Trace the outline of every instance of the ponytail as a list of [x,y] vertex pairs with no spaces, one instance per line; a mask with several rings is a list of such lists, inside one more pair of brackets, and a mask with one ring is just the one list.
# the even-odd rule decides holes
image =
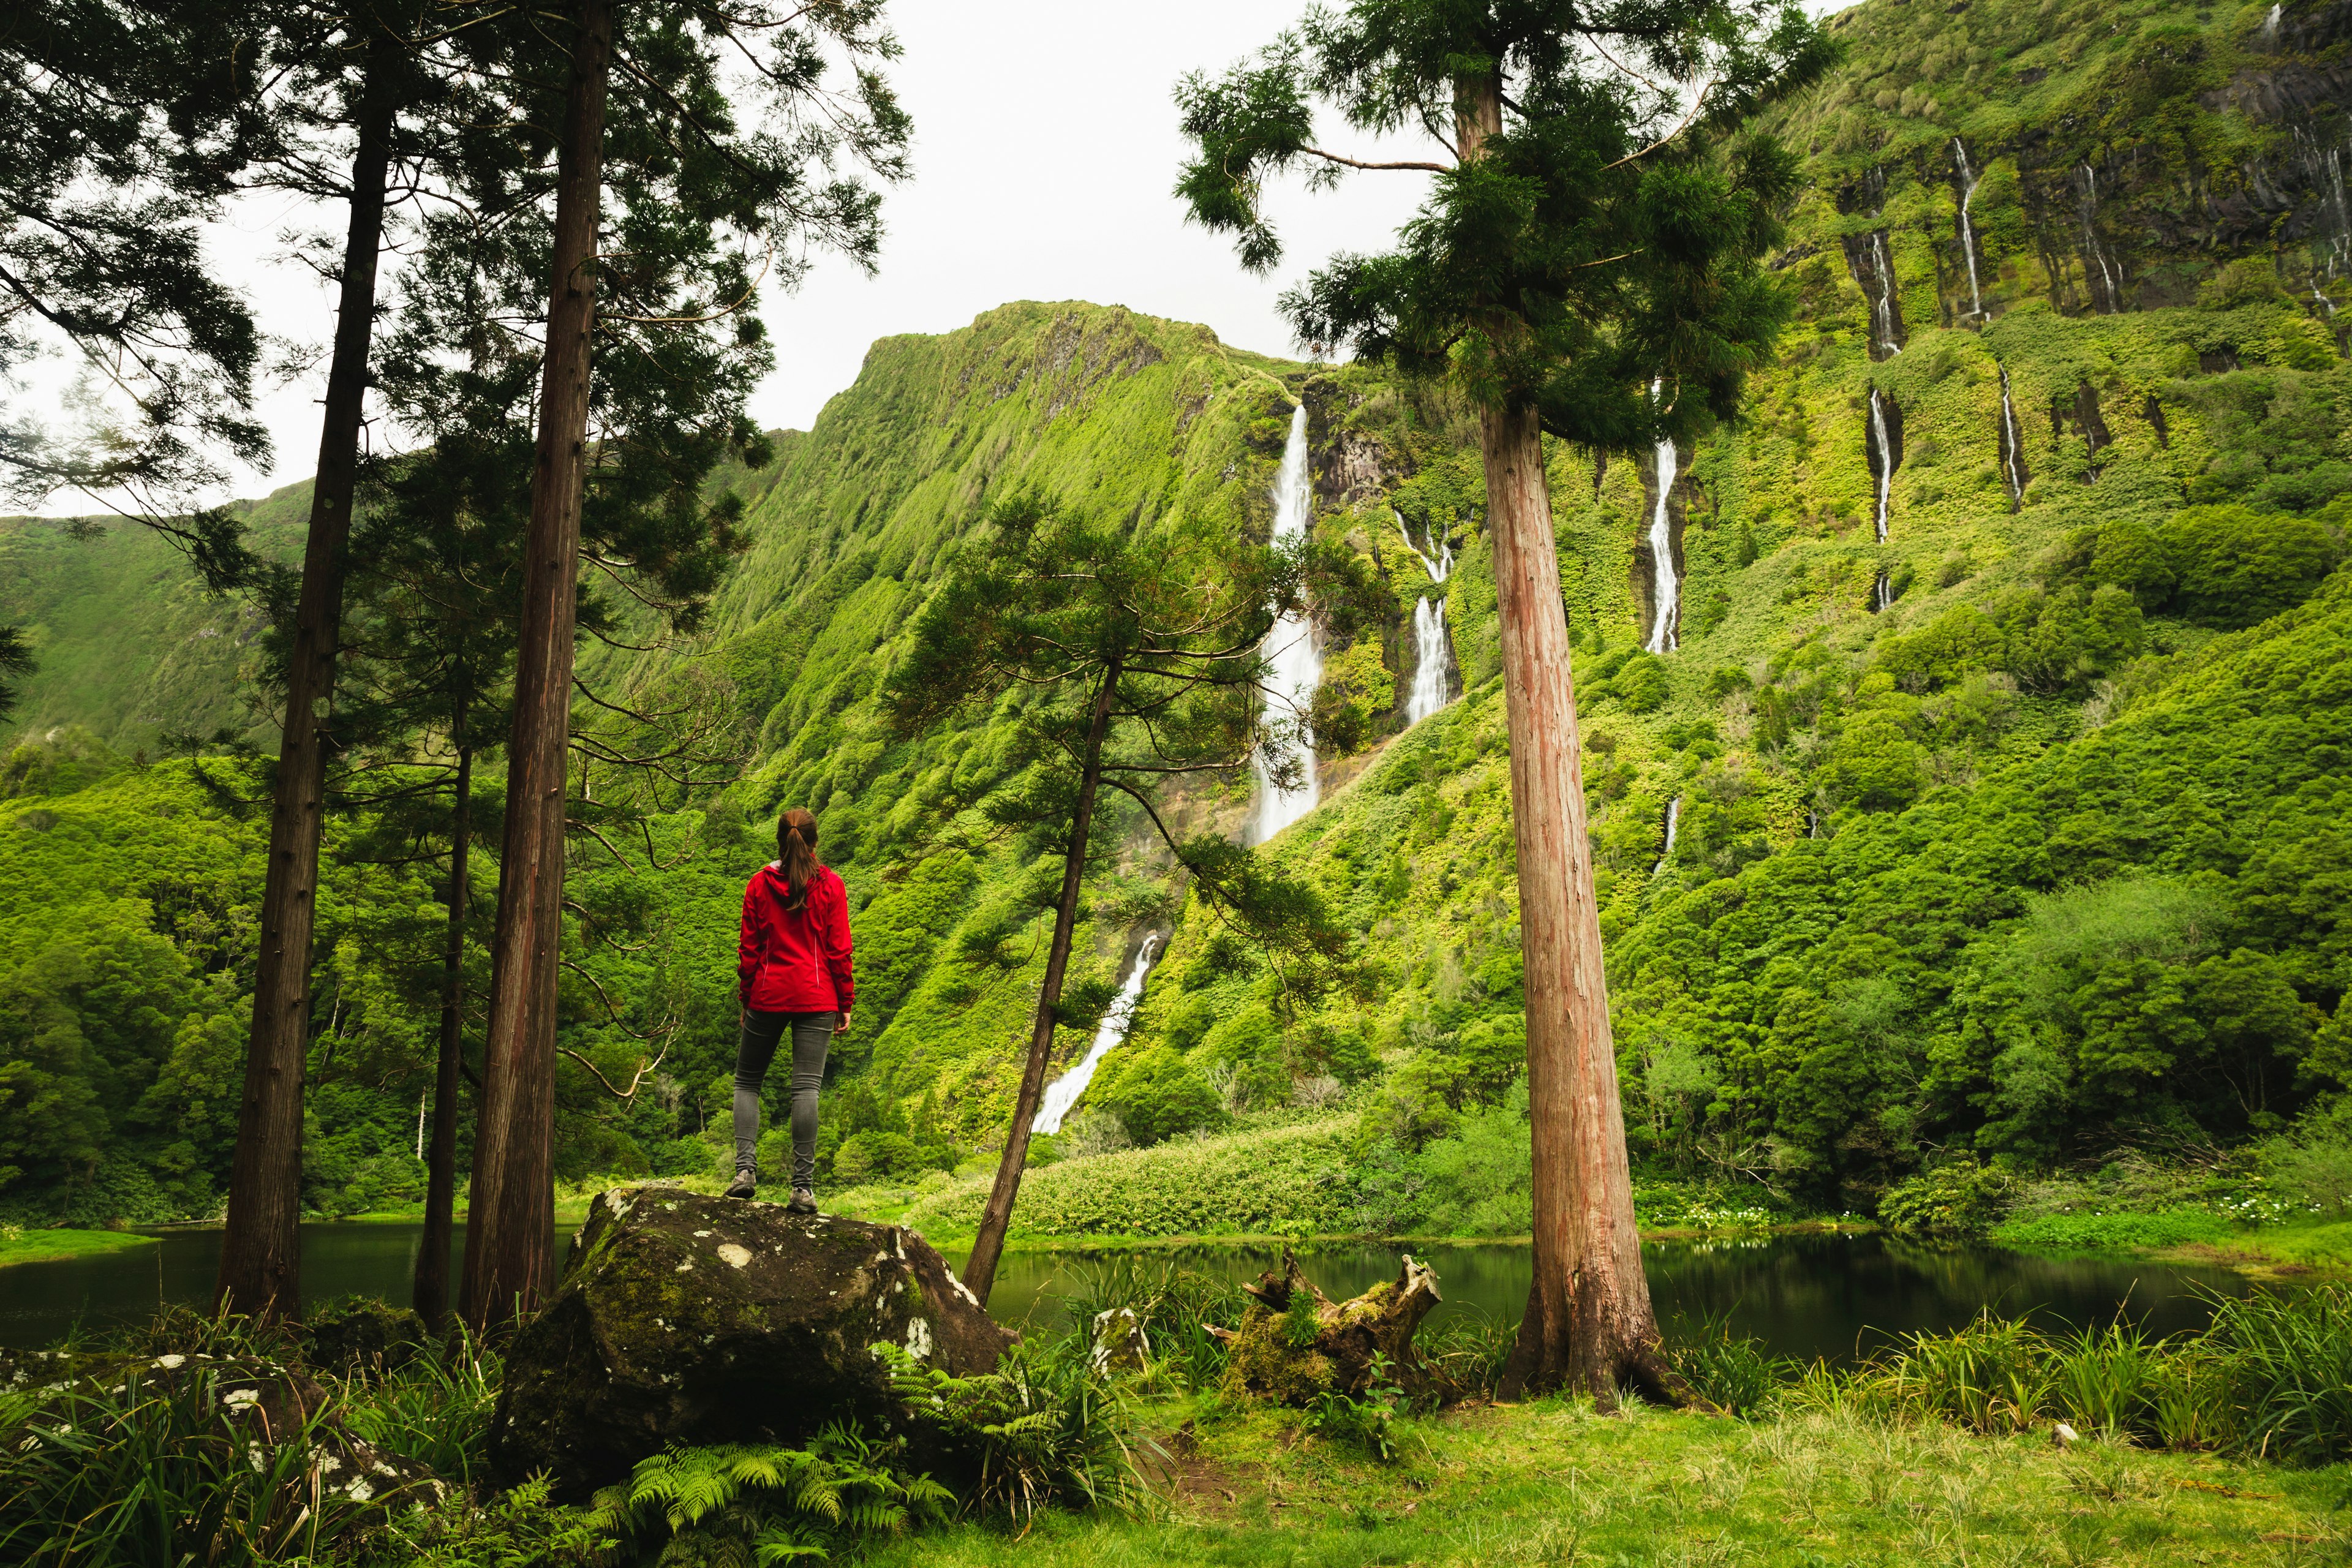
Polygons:
[[804,907],[819,866],[814,852],[820,834],[815,817],[804,808],[793,808],[783,813],[778,822],[779,868],[792,890],[783,907],[795,911]]

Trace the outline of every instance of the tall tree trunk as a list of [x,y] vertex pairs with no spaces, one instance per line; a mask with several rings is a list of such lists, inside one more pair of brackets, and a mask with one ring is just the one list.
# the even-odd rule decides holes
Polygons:
[[390,163],[399,45],[381,36],[372,43],[360,113],[334,341],[286,691],[285,719],[273,794],[270,841],[261,914],[262,935],[215,1300],[215,1308],[268,1319],[299,1317],[300,1173],[303,1089],[310,1016],[310,970],[323,812],[323,789],[350,531]]
[[[1482,410],[1482,439],[1506,689],[1525,980],[1532,1156],[1533,1275],[1527,1309],[1500,1385],[1505,1397],[1569,1386],[1613,1406],[1621,1383],[1676,1404],[1685,1393],[1658,1353],[1658,1334],[1641,1258],[1606,990],[1566,622],[1538,418],[1532,407],[1490,406]],[[1457,132],[1463,159],[1475,160],[1501,128],[1500,84],[1486,77],[1465,79],[1457,87]],[[1501,317],[1490,330],[1507,342],[1513,323]]]
[[1120,670],[1116,660],[1108,667],[1095,701],[1082,762],[1082,774],[1046,967],[1012,1125],[961,1279],[982,1306],[987,1302],[1017,1195],[1055,1029],[1055,1016],[1072,942],[1092,816],[1100,776],[1100,758]]
[[[450,826],[451,846],[439,1038],[435,1079],[431,1141],[428,1152],[428,1182],[422,1236],[413,1287],[413,1307],[428,1326],[437,1331],[449,1309],[448,1279],[454,1207],[457,1103],[463,1034],[463,962],[469,889],[471,749],[460,745]],[[464,707],[461,701],[455,728],[462,729]]]
[[1481,421],[1507,698],[1528,1026],[1532,1172],[1534,1276],[1524,1318],[1501,1384],[1505,1397],[1569,1386],[1612,1405],[1621,1381],[1678,1403],[1677,1386],[1657,1353],[1658,1336],[1641,1258],[1606,993],[1565,618],[1538,417],[1532,409],[1485,410]]
[[552,1251],[551,1157],[555,1018],[564,871],[566,765],[573,675],[575,601],[588,415],[605,107],[614,35],[613,11],[605,0],[581,0],[560,157],[551,300],[529,527],[487,1038],[465,1260],[464,1313],[477,1331],[535,1311],[549,1280]]

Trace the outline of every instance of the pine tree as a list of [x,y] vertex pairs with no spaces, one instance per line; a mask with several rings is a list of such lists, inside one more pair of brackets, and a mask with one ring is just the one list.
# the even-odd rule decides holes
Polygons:
[[[220,458],[266,463],[269,444],[249,405],[260,340],[247,305],[214,276],[202,253],[201,230],[249,159],[263,116],[257,100],[257,6],[236,0],[197,0],[171,5],[100,0],[24,0],[0,34],[0,383],[47,340],[65,345],[103,390],[99,427],[59,437],[28,410],[0,412],[0,504],[34,506],[62,487],[111,496],[160,520],[224,477]],[[234,536],[226,516],[216,513],[173,525],[187,542]]]
[[[1744,376],[1764,360],[1790,303],[1759,267],[1797,177],[1792,155],[1743,127],[1760,106],[1816,79],[1834,52],[1798,7],[1712,0],[1352,0],[1339,10],[1317,9],[1252,63],[1179,87],[1184,130],[1198,150],[1178,184],[1192,218],[1236,236],[1244,265],[1264,272],[1281,252],[1259,198],[1266,177],[1302,167],[1318,186],[1355,169],[1409,170],[1431,175],[1431,197],[1387,255],[1340,255],[1283,301],[1300,340],[1422,376],[1455,376],[1479,407],[1505,672],[1527,995],[1534,1184],[1534,1282],[1504,1385],[1509,1393],[1571,1386],[1613,1401],[1620,1382],[1674,1398],[1641,1266],[1603,973],[1565,622],[1541,441],[1546,434],[1606,451],[1688,437],[1734,410]],[[1359,161],[1316,145],[1318,100],[1357,132],[1422,131],[1444,149],[1438,161]]]
[[377,312],[378,273],[394,194],[441,179],[463,123],[462,63],[430,44],[438,24],[424,0],[380,0],[328,13],[298,5],[266,10],[271,48],[287,65],[257,182],[342,204],[347,225],[339,254],[327,269],[340,288],[310,512],[298,584],[276,596],[293,600],[278,670],[284,721],[273,779],[269,850],[259,916],[261,931],[239,1123],[215,1294],[221,1307],[267,1317],[298,1313],[303,1079],[310,1022],[311,950],[329,760],[338,745],[334,708],[347,560]]
[[[576,632],[611,620],[579,591],[582,561],[675,625],[691,628],[728,558],[741,547],[739,499],[706,501],[702,483],[724,457],[766,461],[767,446],[741,410],[769,356],[753,305],[761,273],[781,269],[789,282],[808,249],[825,247],[869,267],[879,247],[878,195],[832,167],[853,159],[884,180],[901,178],[909,126],[877,68],[898,53],[876,0],[827,5],[656,7],[581,0],[569,24],[530,19],[557,47],[553,62],[520,50],[519,119],[556,128],[552,213],[534,192],[543,228],[520,226],[496,242],[534,254],[548,305],[515,682],[483,1083],[467,1246],[465,1314],[478,1328],[533,1310],[551,1280],[555,1033],[570,788]],[[748,61],[759,74],[772,116],[766,125],[738,126],[722,79]]]
[[985,1304],[1019,1187],[1057,1026],[1090,1027],[1109,996],[1065,997],[1065,981],[1085,874],[1105,847],[1093,837],[1106,785],[1139,807],[1188,872],[1204,903],[1243,924],[1292,962],[1293,979],[1309,983],[1326,975],[1346,945],[1311,891],[1269,873],[1257,858],[1213,837],[1179,842],[1160,819],[1155,799],[1162,784],[1191,775],[1234,775],[1255,756],[1267,759],[1276,784],[1295,787],[1297,764],[1279,745],[1292,729],[1262,700],[1269,671],[1260,647],[1278,615],[1300,608],[1309,589],[1309,554],[1237,544],[1218,531],[1183,525],[1147,539],[1133,538],[1033,493],[1015,496],[992,508],[983,537],[961,553],[919,616],[885,689],[885,709],[902,732],[921,729],[1018,686],[1030,696],[1015,760],[1027,764],[982,805],[1001,825],[1041,829],[1061,854],[1062,872],[1051,903],[1054,923],[1014,1111],[962,1280]]

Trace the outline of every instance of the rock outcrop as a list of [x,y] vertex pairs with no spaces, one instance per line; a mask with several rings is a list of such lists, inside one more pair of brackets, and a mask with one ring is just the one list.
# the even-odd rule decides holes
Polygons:
[[908,1230],[663,1188],[618,1188],[598,1195],[554,1299],[512,1341],[492,1435],[492,1459],[509,1481],[545,1469],[561,1497],[576,1500],[625,1476],[635,1462],[674,1443],[799,1442],[836,1419],[854,1418],[873,1431],[904,1426],[904,1415],[872,1346],[885,1341],[955,1376],[989,1371],[1014,1335],[992,1322],[933,1247]]

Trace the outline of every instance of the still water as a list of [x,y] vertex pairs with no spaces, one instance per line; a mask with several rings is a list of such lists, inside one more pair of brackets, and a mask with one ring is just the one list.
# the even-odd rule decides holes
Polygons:
[[[2007,1314],[2029,1314],[2053,1328],[2108,1321],[2122,1310],[2157,1333],[2197,1329],[2210,1313],[2207,1293],[2242,1294],[2245,1283],[2225,1270],[2095,1259],[2049,1259],[1988,1247],[1935,1248],[1877,1236],[1803,1235],[1645,1244],[1646,1273],[1667,1334],[1727,1317],[1734,1333],[1754,1335],[1775,1353],[1846,1362],[1907,1331],[1956,1328],[1988,1306]],[[217,1230],[166,1233],[155,1246],[108,1256],[0,1268],[0,1346],[25,1348],[51,1342],[75,1327],[145,1314],[164,1302],[201,1305],[209,1298],[219,1252]],[[360,1295],[405,1300],[422,1227],[397,1224],[316,1224],[303,1226],[305,1300]],[[1516,1321],[1531,1277],[1524,1245],[1440,1244],[1410,1248],[1437,1269],[1444,1302],[1436,1318],[1465,1311]],[[991,1306],[1001,1320],[1035,1331],[1059,1331],[1065,1301],[1102,1259],[1084,1254],[1013,1252],[1003,1258]],[[1333,1299],[1344,1298],[1397,1272],[1396,1247],[1351,1242],[1301,1250],[1302,1268]],[[1139,1256],[1147,1268],[1171,1256],[1184,1267],[1229,1280],[1246,1280],[1279,1261],[1272,1249],[1202,1245]]]

